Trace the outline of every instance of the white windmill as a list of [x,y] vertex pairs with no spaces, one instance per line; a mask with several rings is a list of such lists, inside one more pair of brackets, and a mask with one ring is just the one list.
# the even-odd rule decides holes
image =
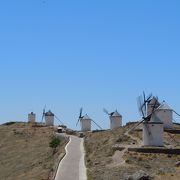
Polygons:
[[48,126],[54,126],[54,123],[55,119],[59,121],[61,125],[65,127],[64,123],[53,113],[52,112],[51,110],[50,110],[46,112],[46,104],[43,109],[42,117],[41,122],[42,123],[45,118],[45,125]]
[[[164,125],[164,129],[172,129],[173,127],[173,109],[168,106],[164,100],[163,103],[156,109],[155,109],[154,113],[155,117],[157,117],[162,121]],[[154,116],[152,116],[151,121],[155,121],[153,120]]]
[[173,129],[173,113],[177,114],[176,115],[180,116],[180,114],[179,114],[174,110],[164,101],[163,101],[161,105],[154,111],[154,113],[156,116],[157,117],[162,121],[164,125],[164,129]]
[[110,113],[105,109],[102,110],[109,116],[110,122],[110,129],[115,129],[121,127],[122,127],[122,115],[119,114],[117,110],[111,113]]
[[32,112],[28,114],[28,122],[31,123],[35,123],[36,121],[36,114]]
[[163,133],[164,131],[163,126],[163,122],[157,117],[155,113],[154,113],[158,105],[159,105],[158,98],[152,98],[156,101],[153,102],[153,106],[151,108],[151,113],[147,112],[147,108],[149,100],[151,99],[151,95],[150,95],[146,98],[144,91],[143,94],[143,98],[141,95],[139,98],[139,110],[141,114],[143,117],[143,146],[163,146]]
[[54,126],[54,115],[50,110],[46,112],[44,116],[45,116],[45,122],[46,126]]
[[146,97],[144,92],[143,91],[143,96],[139,96],[138,99],[138,107],[139,111],[141,114],[143,119],[134,127],[129,131],[131,131],[135,128],[141,124],[142,124],[143,128],[143,141],[142,145],[145,146],[163,146],[163,131],[164,133],[163,123],[156,115],[154,112],[155,112],[155,109],[158,103],[158,101],[157,97],[153,107],[152,108],[151,114],[148,114],[147,109],[148,103],[150,100],[152,96],[153,95],[148,95],[150,96]]
[[41,121],[42,123],[45,118],[45,125],[48,126],[54,126],[54,115],[50,110],[46,112],[45,108],[46,110],[46,104],[45,107],[43,109],[42,117]]
[[80,111],[79,117],[77,122],[76,125],[77,126],[80,121],[81,132],[82,131],[83,132],[87,131],[91,131],[91,127],[92,123],[90,122],[92,122],[101,129],[102,129],[99,125],[86,114],[83,116],[82,117],[83,108],[81,108]]

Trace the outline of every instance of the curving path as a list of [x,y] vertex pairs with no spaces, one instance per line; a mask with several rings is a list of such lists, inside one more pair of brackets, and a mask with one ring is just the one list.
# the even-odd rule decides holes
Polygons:
[[74,136],[70,136],[70,140],[66,147],[66,154],[62,161],[60,162],[55,179],[56,180],[87,180],[85,163],[84,162],[84,156],[85,154],[84,149],[84,144],[83,146],[84,140],[85,139]]

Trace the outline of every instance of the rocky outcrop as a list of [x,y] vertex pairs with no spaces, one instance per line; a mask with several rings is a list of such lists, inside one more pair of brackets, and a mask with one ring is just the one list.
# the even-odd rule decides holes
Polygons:
[[125,177],[124,180],[150,180],[153,178],[150,176],[145,172],[141,170],[137,172],[132,175],[128,176]]

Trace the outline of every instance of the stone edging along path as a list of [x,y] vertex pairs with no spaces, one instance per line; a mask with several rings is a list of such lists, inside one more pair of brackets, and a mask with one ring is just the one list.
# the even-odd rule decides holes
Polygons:
[[59,165],[64,158],[65,158],[67,151],[67,147],[70,142],[70,138],[68,135],[67,139],[68,137],[68,140],[65,147],[65,151],[62,155],[61,153],[59,157],[58,156],[58,161],[56,165],[55,164],[55,169],[53,173],[52,180],[56,180],[55,179],[58,169]]

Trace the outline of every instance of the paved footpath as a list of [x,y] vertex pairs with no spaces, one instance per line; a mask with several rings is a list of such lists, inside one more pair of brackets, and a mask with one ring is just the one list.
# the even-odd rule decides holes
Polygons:
[[60,162],[57,173],[55,179],[56,180],[87,180],[85,163],[84,162],[84,156],[85,154],[84,149],[84,144],[83,146],[84,140],[85,139],[74,136],[70,136],[70,140],[66,147],[66,155],[62,161]]

